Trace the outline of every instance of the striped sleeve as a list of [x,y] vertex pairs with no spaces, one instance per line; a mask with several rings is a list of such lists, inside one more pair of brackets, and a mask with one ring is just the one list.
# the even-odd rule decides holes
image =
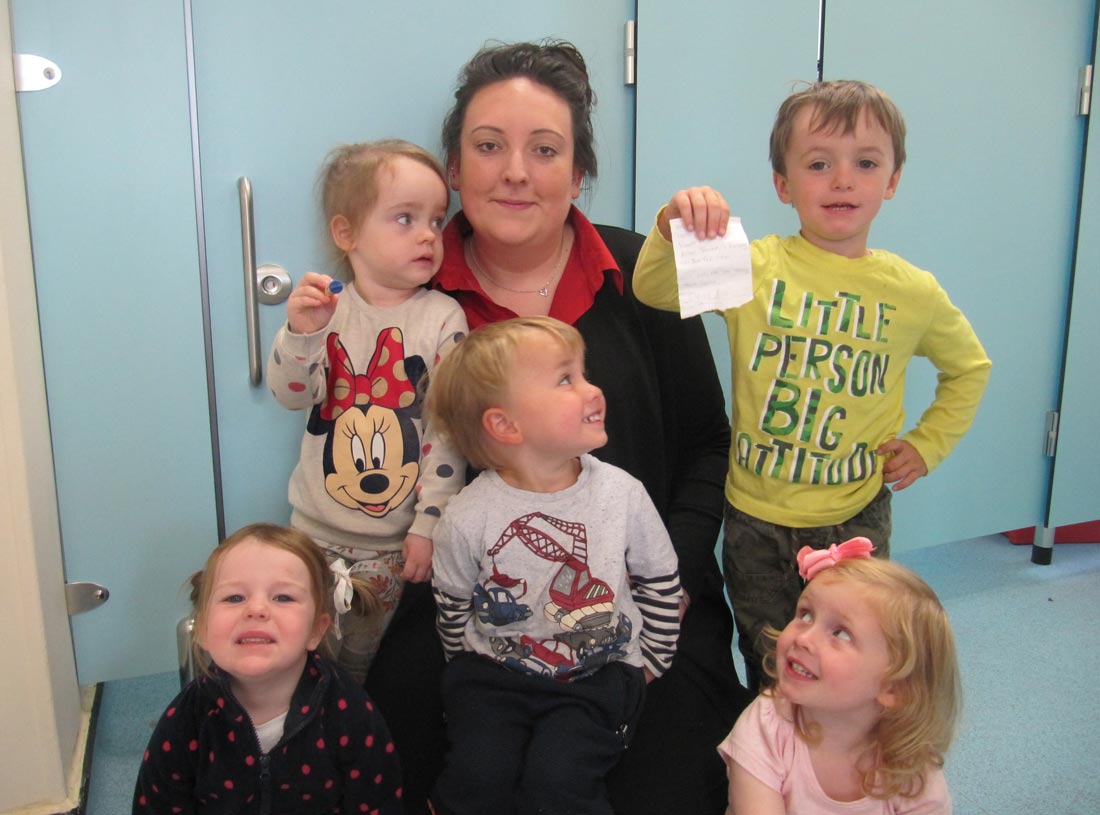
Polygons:
[[674,571],[670,574],[655,576],[631,575],[631,595],[643,618],[642,629],[638,639],[645,665],[655,677],[663,674],[671,664],[679,634],[679,613],[682,591],[678,571]]
[[473,612],[473,602],[472,597],[461,599],[433,587],[433,593],[437,607],[437,629],[445,653],[448,659],[463,652],[462,640],[465,627]]

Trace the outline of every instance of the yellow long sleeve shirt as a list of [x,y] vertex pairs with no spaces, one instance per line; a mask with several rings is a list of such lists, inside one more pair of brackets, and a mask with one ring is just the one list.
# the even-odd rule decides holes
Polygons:
[[[989,377],[991,363],[968,320],[952,302],[933,276],[889,252],[875,250],[855,260],[822,250],[796,235],[787,237],[770,236],[751,242],[753,299],[742,306],[720,312],[727,324],[732,366],[732,437],[725,494],[733,506],[767,522],[793,527],[819,527],[844,522],[864,508],[882,487],[882,459],[875,451],[884,442],[897,436],[914,445],[931,472],[948,454],[971,425]],[[633,282],[638,299],[654,308],[680,310],[673,249],[654,226],[640,254]],[[903,397],[907,364],[913,356],[926,356],[939,372],[935,396],[913,429],[901,434],[905,419]]]

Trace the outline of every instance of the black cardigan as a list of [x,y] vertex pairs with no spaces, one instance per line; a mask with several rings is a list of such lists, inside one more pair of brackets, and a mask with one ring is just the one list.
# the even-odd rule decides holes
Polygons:
[[[724,595],[715,549],[721,524],[730,435],[724,400],[702,321],[646,307],[633,298],[632,275],[644,236],[617,227],[595,226],[623,273],[624,291],[620,294],[609,271],[592,307],[574,323],[585,339],[587,377],[603,390],[607,403],[608,444],[592,454],[623,468],[642,481],[666,523],[678,556],[682,582],[691,599],[671,669],[648,687],[642,718],[624,758],[607,780],[617,815],[659,815],[682,812],[698,815],[723,815],[727,798],[726,772],[716,748],[751,697],[739,682],[732,658],[733,622]],[[390,723],[405,769],[407,813],[426,813],[424,800],[442,765],[445,746],[438,684],[444,661],[434,628],[435,608],[427,584],[409,584],[368,676],[367,687]]]
[[230,690],[228,677],[218,669],[189,683],[169,706],[156,727],[143,758],[134,795],[133,815],[167,815],[171,813],[223,813],[235,815],[279,813],[350,813],[377,812],[386,815],[401,815],[402,781],[396,751],[385,723],[364,690],[314,652],[310,656],[294,693],[279,743],[266,754],[262,754],[253,724]]

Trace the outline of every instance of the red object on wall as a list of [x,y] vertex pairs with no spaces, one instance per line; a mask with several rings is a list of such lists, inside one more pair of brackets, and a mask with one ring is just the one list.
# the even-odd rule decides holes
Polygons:
[[[1055,530],[1054,543],[1100,543],[1100,521],[1093,521],[1057,527]],[[1034,544],[1035,527],[1028,527],[1004,533],[1012,544]]]

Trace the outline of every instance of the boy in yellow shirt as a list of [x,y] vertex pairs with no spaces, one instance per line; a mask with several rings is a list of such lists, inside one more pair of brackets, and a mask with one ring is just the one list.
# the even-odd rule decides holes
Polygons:
[[[782,202],[792,204],[800,217],[800,233],[788,237],[768,236],[751,243],[753,297],[747,304],[721,311],[728,327],[732,365],[732,438],[727,478],[723,563],[751,688],[758,689],[762,676],[756,641],[765,624],[780,629],[791,619],[802,587],[794,557],[803,544],[819,548],[860,535],[872,539],[878,556],[888,556],[891,529],[890,488],[902,490],[940,464],[971,425],[992,366],[972,327],[931,274],[886,251],[867,249],[869,229],[883,202],[895,195],[905,157],[905,125],[899,110],[885,94],[864,82],[818,82],[789,96],[780,107],[772,133],[770,151],[775,189]],[[678,312],[679,296],[669,221],[677,217],[700,238],[724,234],[730,208],[717,190],[699,187],[677,192],[660,212],[639,258],[633,284],[638,299],[651,306]],[[913,428],[903,433],[903,393],[907,363],[914,355],[927,357],[939,371],[935,398]]]

